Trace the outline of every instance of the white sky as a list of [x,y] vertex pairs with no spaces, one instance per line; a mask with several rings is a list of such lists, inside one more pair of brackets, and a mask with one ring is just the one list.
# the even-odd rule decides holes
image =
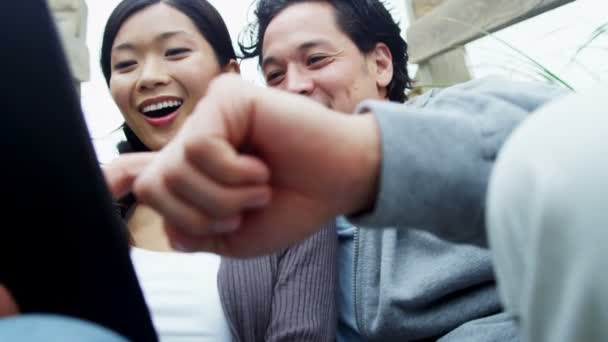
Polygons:
[[[608,34],[596,41],[573,61],[574,52],[592,33],[594,29],[608,21],[608,0],[578,0],[572,3],[498,33],[497,36],[526,53],[546,66],[566,80],[577,89],[586,88],[593,84],[608,80],[608,65],[604,62],[608,56]],[[113,102],[106,87],[98,62],[103,28],[110,13],[119,0],[85,0],[89,10],[87,40],[91,58],[91,81],[82,84],[82,103],[86,121],[92,136],[100,161],[105,162],[116,156],[115,145],[122,137],[120,133],[112,133],[122,122],[122,117]],[[476,78],[490,74],[499,74],[518,79],[539,79],[531,66],[523,62],[523,58],[495,39],[488,37],[467,45],[468,62]],[[209,0],[222,15],[228,26],[234,42],[246,22],[251,0]],[[260,80],[254,61],[250,61],[242,65],[242,75],[245,79],[253,81]],[[400,17],[403,27],[407,27],[407,19],[403,12],[403,0],[391,0],[395,16]]]

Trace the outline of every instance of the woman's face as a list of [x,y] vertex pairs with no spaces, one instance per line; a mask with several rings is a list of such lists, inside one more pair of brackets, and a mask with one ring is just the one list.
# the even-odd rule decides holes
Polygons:
[[152,150],[159,150],[173,138],[195,106],[199,99],[205,95],[209,82],[222,71],[211,46],[188,17],[174,8],[161,3],[150,6],[131,16],[121,27],[112,46],[110,90],[113,97],[124,117],[127,124],[145,145]]

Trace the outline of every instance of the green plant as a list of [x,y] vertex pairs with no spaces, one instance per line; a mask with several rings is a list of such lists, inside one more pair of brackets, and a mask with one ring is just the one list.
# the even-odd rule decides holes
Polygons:
[[596,40],[603,35],[607,33],[608,33],[608,22],[606,22],[595,29],[587,40],[578,48],[574,54],[571,59],[571,62],[575,61],[578,56],[581,52],[587,48]]
[[523,51],[512,44],[506,41],[494,34],[480,27],[452,18],[441,18],[443,20],[465,26],[474,29],[485,36],[495,40],[507,47],[521,57],[535,69],[535,73],[537,74],[547,81],[558,84],[570,90],[574,91],[574,88],[570,84],[560,77],[554,72]]

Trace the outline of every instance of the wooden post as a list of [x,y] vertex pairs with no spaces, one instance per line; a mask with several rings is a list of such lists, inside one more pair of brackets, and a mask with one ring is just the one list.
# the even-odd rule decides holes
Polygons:
[[[419,68],[415,78],[415,86],[424,87],[426,88],[418,88],[418,92],[422,92],[428,89],[428,87],[436,87],[447,86],[468,81],[472,78],[466,63],[466,49],[461,45],[460,47],[455,47],[450,50],[423,61],[411,61],[416,64],[419,64]],[[422,18],[429,14],[437,7],[450,0],[406,0],[406,7],[410,16],[410,22],[414,25]],[[418,48],[417,44],[412,44],[408,36],[408,41],[410,48],[410,56],[415,55]]]
[[[451,49],[465,44],[485,35],[487,31],[491,33],[560,6],[575,1],[573,0],[444,0],[424,15],[416,19],[409,28],[407,33],[408,41],[412,46],[411,57],[413,63],[419,63]],[[409,3],[434,3],[438,0],[405,0]]]
[[407,32],[407,39],[410,46],[410,62],[420,66],[420,71],[418,79],[419,83],[450,84],[461,82],[471,77],[466,67],[466,55],[463,46],[468,43],[478,38],[573,1],[575,0],[404,0],[412,18],[412,22]]
[[84,0],[47,0],[57,26],[70,66],[76,89],[79,93],[81,83],[89,80],[90,76],[89,61],[89,52],[86,43],[87,7]]

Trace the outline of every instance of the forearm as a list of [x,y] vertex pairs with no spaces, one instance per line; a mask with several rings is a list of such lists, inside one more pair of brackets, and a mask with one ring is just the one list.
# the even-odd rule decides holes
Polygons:
[[[421,107],[389,103],[369,102],[361,109],[373,112],[377,120],[381,134],[381,162],[374,202],[366,211],[352,218],[359,225],[369,227],[398,226],[425,229],[438,237],[454,241],[486,245],[484,218],[485,200],[488,179],[498,152],[507,136],[529,112],[552,97],[550,93],[531,86],[531,90],[506,91],[459,89],[451,90],[430,105]],[[547,94],[538,98],[526,98],[525,92]]]

